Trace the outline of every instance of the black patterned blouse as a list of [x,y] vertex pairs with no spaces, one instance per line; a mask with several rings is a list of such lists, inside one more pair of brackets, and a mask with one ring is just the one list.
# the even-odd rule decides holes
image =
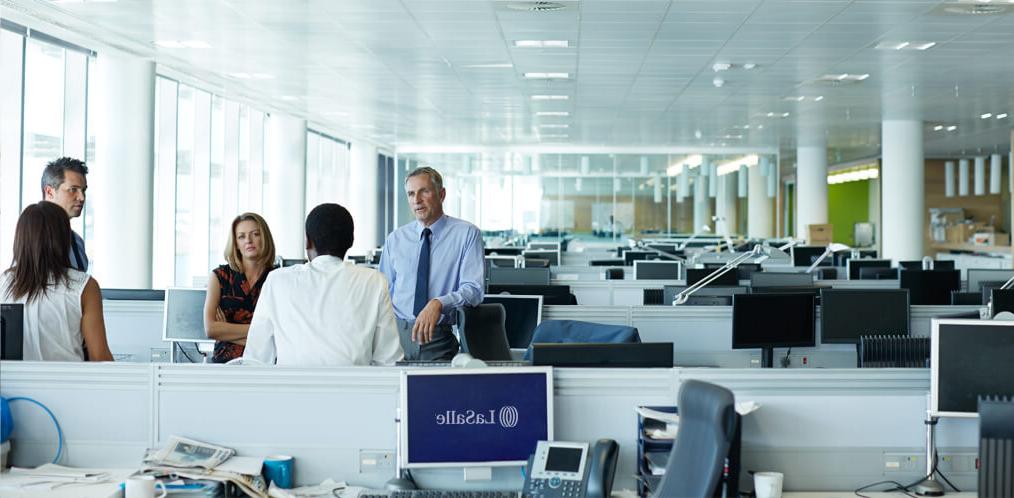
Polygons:
[[[268,273],[278,267],[271,267],[266,269],[255,283],[251,286],[243,272],[234,271],[227,265],[221,265],[213,271],[220,285],[220,296],[219,307],[222,311],[228,323],[250,325],[260,292]],[[242,356],[244,351],[244,346],[226,341],[216,341],[212,357],[212,361],[216,363],[224,363]]]

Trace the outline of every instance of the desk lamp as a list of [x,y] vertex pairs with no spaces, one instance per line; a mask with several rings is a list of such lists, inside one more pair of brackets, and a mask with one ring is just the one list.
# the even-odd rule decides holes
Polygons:
[[643,240],[636,240],[638,241],[631,240],[630,243],[632,247],[642,250],[646,251],[651,252],[663,258],[676,261],[685,262],[686,260],[685,258],[656,249],[649,246],[645,244]]
[[[724,240],[730,252],[734,251],[734,245],[727,226],[727,218],[723,216],[716,216],[712,216],[712,220],[715,222],[716,230],[720,233],[724,233]],[[721,243],[716,248],[716,252],[721,251]],[[723,229],[719,229],[719,225],[725,228]]]
[[757,245],[752,251],[744,253],[728,261],[724,265],[697,282],[676,295],[672,303],[673,306],[685,304],[691,295],[726,273],[736,268],[741,264],[754,257],[763,257],[766,259],[765,246]]
[[[993,302],[992,293],[990,293],[990,299],[987,305],[986,311],[987,315],[982,318],[988,319],[993,317],[993,308],[994,304]],[[1006,290],[1011,288],[1014,284],[1014,277],[1009,278],[1003,285],[998,288],[1001,290]],[[925,268],[925,261],[924,266]]]
[[831,243],[826,248],[825,252],[818,257],[804,273],[811,273],[828,257],[834,253],[853,249],[844,244],[836,243]]
[[686,248],[690,242],[700,235],[711,232],[710,226],[706,225],[702,225],[699,232],[695,233],[682,244],[679,247],[680,250],[686,249]]

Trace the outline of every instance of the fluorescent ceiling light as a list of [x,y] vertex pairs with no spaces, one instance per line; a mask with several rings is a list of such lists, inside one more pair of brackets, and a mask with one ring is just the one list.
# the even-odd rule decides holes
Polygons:
[[184,48],[183,44],[179,41],[173,40],[159,40],[154,43],[158,46],[162,48]]
[[836,184],[879,178],[879,170],[875,167],[871,168],[866,168],[841,172],[828,175],[827,180],[827,184]]
[[940,131],[944,129],[944,126],[942,125],[937,125],[932,129],[935,131]]
[[819,102],[823,100],[824,97],[822,96],[818,96],[813,99],[815,102]]
[[570,74],[566,72],[524,72],[524,77],[528,79],[568,79],[570,76]]
[[298,99],[298,97],[290,95],[286,95],[279,97],[284,101],[294,101]]
[[[996,119],[1002,119],[1007,118],[1008,114],[1006,113],[996,114]],[[1013,1],[1012,3],[1014,3]]]
[[722,163],[717,166],[717,175],[722,176],[739,171],[741,166],[750,167],[756,166],[759,161],[759,156],[755,154],[751,154]]
[[957,126],[955,125],[951,125],[946,128],[947,131],[955,131],[957,128]]
[[570,115],[569,111],[539,111],[534,114],[537,116],[558,116],[565,117]]
[[513,68],[513,63],[490,63],[488,64],[476,64],[464,65],[461,67],[466,68]]
[[533,100],[569,100],[569,95],[532,95],[531,98]]
[[569,40],[516,40],[513,45],[517,48],[569,48]]
[[275,77],[269,74],[263,73],[255,73],[237,72],[235,73],[227,73],[226,76],[235,79],[240,79],[261,80],[272,79]]
[[992,115],[991,113],[985,113],[980,116],[982,120],[983,119],[987,119],[993,116]]
[[569,134],[542,134],[539,138],[546,139],[558,139],[569,138]]
[[569,128],[569,124],[540,124],[539,127],[542,128],[549,128],[562,129]]
[[699,167],[703,162],[703,156],[700,154],[694,154],[686,156],[682,161],[674,163],[667,167],[667,176],[676,176],[682,173],[685,168],[690,169]]
[[868,78],[870,75],[865,73],[861,74],[839,73],[841,74],[826,74],[817,79],[824,81],[862,81]]

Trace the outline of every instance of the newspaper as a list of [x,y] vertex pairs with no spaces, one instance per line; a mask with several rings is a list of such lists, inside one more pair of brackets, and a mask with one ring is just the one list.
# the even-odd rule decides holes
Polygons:
[[147,465],[142,469],[144,474],[159,475],[170,475],[176,478],[183,478],[199,480],[212,480],[227,483],[232,483],[249,496],[257,498],[268,498],[267,487],[262,476],[258,475],[248,475],[211,469],[166,467],[154,465]]
[[151,453],[144,459],[144,463],[154,466],[165,467],[213,469],[235,455],[235,450],[177,436],[171,436],[169,440],[164,447]]

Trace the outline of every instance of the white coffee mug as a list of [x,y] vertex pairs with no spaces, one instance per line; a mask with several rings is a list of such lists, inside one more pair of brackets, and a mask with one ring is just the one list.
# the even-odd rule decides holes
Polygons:
[[779,472],[754,472],[754,485],[756,498],[781,498],[782,494],[783,480],[783,474]]
[[[168,495],[165,486],[161,481],[156,480],[154,476],[142,475],[144,476],[134,476],[127,479],[125,485],[125,498],[164,498]],[[155,490],[156,486],[161,487],[161,494],[155,496]]]

